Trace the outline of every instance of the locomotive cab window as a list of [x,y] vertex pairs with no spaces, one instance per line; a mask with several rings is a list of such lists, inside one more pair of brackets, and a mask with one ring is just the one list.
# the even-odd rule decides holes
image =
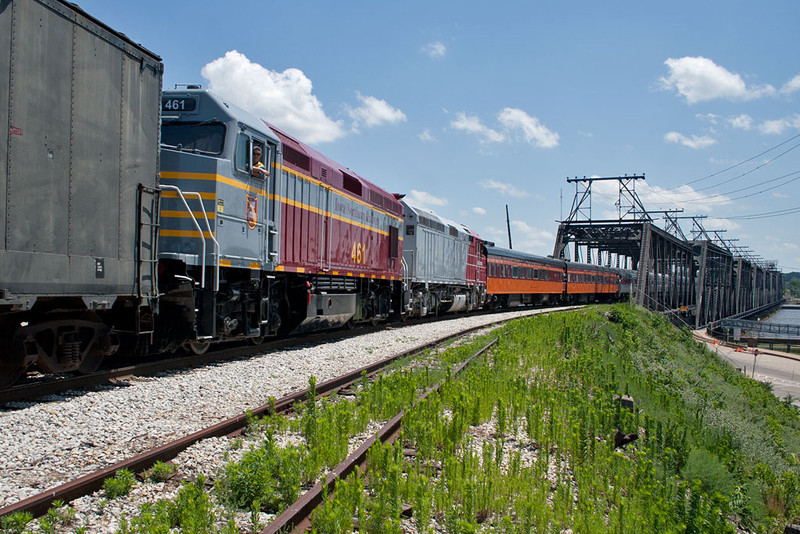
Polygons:
[[261,140],[244,134],[240,134],[237,141],[235,160],[235,164],[237,171],[251,175],[254,178],[266,179],[271,165],[272,147]]
[[161,144],[166,147],[206,155],[219,155],[223,152],[226,129],[224,124],[215,121],[201,122],[179,122],[175,120],[169,120],[162,123],[161,130]]

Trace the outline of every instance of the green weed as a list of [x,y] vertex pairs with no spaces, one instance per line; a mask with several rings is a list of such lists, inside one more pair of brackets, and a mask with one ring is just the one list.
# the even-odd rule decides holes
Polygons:
[[135,477],[133,473],[126,469],[120,469],[115,473],[114,477],[108,478],[103,482],[103,488],[108,499],[115,499],[129,494],[135,481]]

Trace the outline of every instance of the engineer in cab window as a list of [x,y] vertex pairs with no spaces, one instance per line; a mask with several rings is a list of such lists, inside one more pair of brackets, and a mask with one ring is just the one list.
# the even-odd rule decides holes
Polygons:
[[259,177],[265,179],[269,177],[269,171],[261,160],[262,154],[262,148],[254,144],[252,152],[252,158],[253,164],[251,172],[251,175],[256,178]]

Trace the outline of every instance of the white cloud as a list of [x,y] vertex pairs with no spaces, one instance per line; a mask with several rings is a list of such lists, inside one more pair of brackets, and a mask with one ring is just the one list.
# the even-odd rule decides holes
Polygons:
[[[729,219],[720,217],[710,217],[703,220],[703,225],[707,230],[716,229],[736,230],[741,229],[741,225],[738,223]],[[723,235],[723,238],[727,237]]]
[[767,85],[749,88],[740,75],[733,73],[704,57],[684,57],[679,59],[669,58],[665,62],[670,71],[669,76],[659,78],[662,89],[674,90],[690,104],[714,99],[747,100],[758,98],[776,93],[774,87]]
[[456,114],[456,119],[450,122],[451,127],[458,130],[477,135],[480,137],[482,142],[486,142],[495,143],[505,141],[505,136],[501,133],[496,131],[482,124],[479,118],[475,116],[468,116],[466,113],[460,112]]
[[487,189],[491,189],[499,192],[500,194],[517,198],[525,198],[530,196],[530,193],[524,190],[518,188],[512,184],[500,182],[493,180],[480,181],[478,184]]
[[418,135],[418,137],[421,141],[426,142],[436,142],[437,140],[431,133],[429,129],[426,128],[422,133]]
[[477,207],[473,207],[472,210],[473,212],[479,215],[486,215],[487,213],[486,209],[479,207],[475,206]]
[[448,201],[446,199],[437,197],[427,192],[412,189],[408,195],[409,203],[413,205],[425,208],[429,208],[435,206],[444,206],[448,205]]
[[272,71],[256,63],[252,62],[244,55],[234,50],[204,66],[201,72],[202,76],[209,81],[209,89],[255,115],[262,118],[308,143],[318,143],[334,141],[346,134],[340,121],[334,121],[325,114],[322,104],[312,92],[312,82],[300,69],[290,68],[282,72]]
[[787,199],[791,198],[790,196],[782,193],[776,192],[772,192],[772,196],[775,198],[783,199]]
[[730,205],[732,201],[729,197],[721,194],[698,191],[688,185],[682,185],[678,187],[667,189],[645,183],[637,184],[637,194],[646,208],[655,210],[687,207],[689,211],[695,211],[699,209],[710,212],[718,208]]
[[705,120],[715,126],[721,124],[735,129],[748,130],[752,128],[753,124],[753,118],[746,114],[741,114],[737,116],[731,116],[725,117],[711,113],[706,114],[697,114],[696,118],[700,120]]
[[558,146],[559,135],[545,127],[539,120],[520,109],[506,107],[497,114],[497,119],[503,128],[502,132],[484,125],[479,117],[462,112],[456,113],[456,117],[450,124],[451,128],[476,135],[480,138],[482,143],[498,143],[507,141],[515,135],[528,143],[539,148],[550,148]]
[[426,44],[422,47],[422,51],[426,54],[432,58],[436,59],[444,57],[446,55],[447,49],[443,43],[437,41]]
[[357,92],[357,97],[361,103],[360,107],[353,109],[349,109],[348,113],[354,121],[353,127],[354,131],[358,131],[359,125],[363,125],[369,128],[384,124],[390,124],[407,121],[406,115],[400,110],[389,105],[386,101],[370,96],[364,96]]
[[781,88],[780,92],[784,94],[790,94],[795,92],[800,91],[800,73],[794,77]]
[[746,114],[742,114],[738,116],[728,118],[728,122],[730,126],[736,129],[748,130],[752,128],[753,122],[753,118]]
[[718,141],[708,136],[699,136],[693,135],[690,139],[682,134],[673,131],[665,134],[664,139],[666,142],[680,144],[689,148],[698,149],[704,148],[714,144]]
[[498,115],[498,120],[507,130],[512,131],[520,130],[526,142],[540,148],[552,148],[558,146],[559,142],[559,135],[551,131],[547,128],[535,117],[529,115],[521,109],[505,107]]
[[761,123],[758,127],[760,132],[764,134],[780,134],[789,129],[800,129],[800,114],[795,114],[795,115],[775,120],[768,120]]
[[555,238],[554,234],[529,225],[525,221],[517,220],[511,220],[512,233],[512,243],[515,250],[520,250],[535,254],[543,255],[552,254],[553,245]]

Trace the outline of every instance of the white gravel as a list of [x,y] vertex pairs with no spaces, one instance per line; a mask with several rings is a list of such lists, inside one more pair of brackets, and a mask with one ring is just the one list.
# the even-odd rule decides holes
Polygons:
[[[127,379],[127,385],[107,387],[101,390],[67,396],[0,413],[0,508],[188,434],[267,403],[270,397],[279,398],[289,393],[308,387],[308,378],[313,375],[321,382],[390,356],[437,340],[457,331],[507,318],[557,310],[527,310],[503,314],[456,318],[452,320],[392,329],[316,346],[303,347],[156,377]],[[223,439],[221,444],[194,447],[182,455],[185,464],[206,466],[200,471],[207,472],[210,465],[222,465],[227,443]],[[80,519],[85,520],[86,510],[99,508],[96,502],[87,504],[84,498],[75,503]],[[89,524],[87,532],[113,532],[116,526],[106,520],[101,524]],[[139,506],[134,498],[129,514]]]

